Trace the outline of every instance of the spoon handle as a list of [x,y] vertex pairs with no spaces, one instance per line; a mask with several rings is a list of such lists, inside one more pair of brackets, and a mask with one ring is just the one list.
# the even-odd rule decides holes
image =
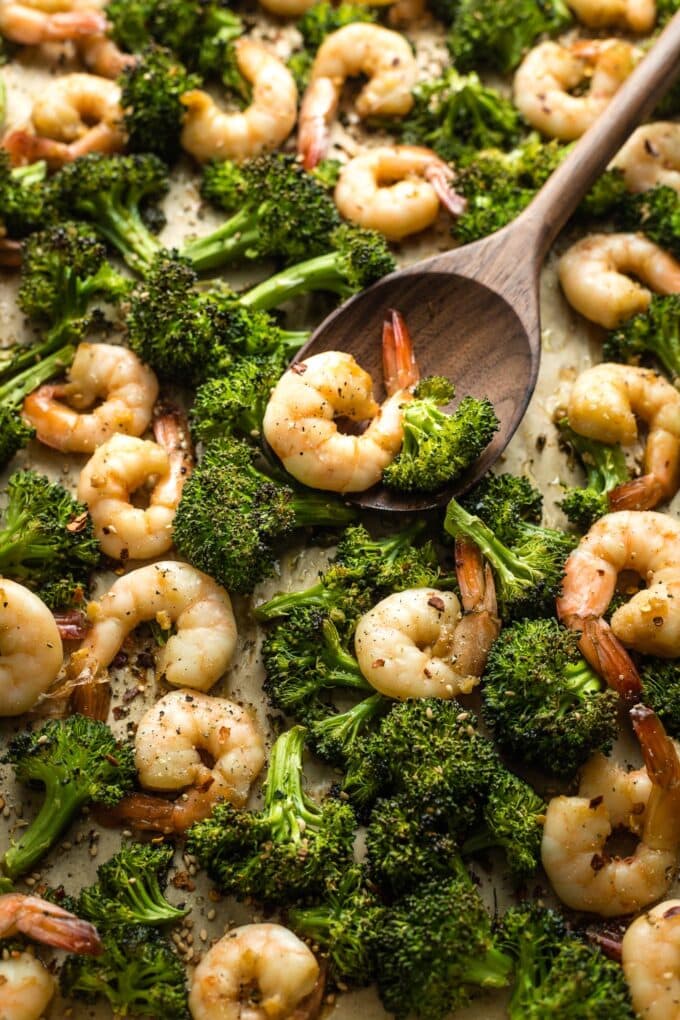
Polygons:
[[551,176],[531,203],[510,228],[511,233],[523,234],[525,245],[528,233],[533,233],[536,255],[541,262],[553,241],[593,184],[635,128],[654,108],[680,74],[680,11],[674,16],[649,52],[618,91],[606,108]]

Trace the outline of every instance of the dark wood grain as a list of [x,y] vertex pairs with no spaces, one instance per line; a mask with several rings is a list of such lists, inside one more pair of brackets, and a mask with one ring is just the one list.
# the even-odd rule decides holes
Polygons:
[[680,73],[680,13],[673,18],[652,49],[589,131],[584,135],[529,206],[511,225],[483,240],[425,260],[389,276],[340,307],[323,322],[295,360],[332,348],[351,352],[377,383],[381,376],[381,329],[386,310],[396,308],[403,314],[414,339],[416,354],[422,375],[439,374],[449,377],[456,385],[458,396],[487,396],[493,403],[501,424],[494,441],[471,471],[451,488],[433,495],[400,497],[380,486],[348,497],[363,506],[382,510],[419,511],[443,504],[478,480],[502,453],[520,423],[535,386],[540,360],[540,312],[537,286],[542,262],[554,239],[631,131],[653,108]]

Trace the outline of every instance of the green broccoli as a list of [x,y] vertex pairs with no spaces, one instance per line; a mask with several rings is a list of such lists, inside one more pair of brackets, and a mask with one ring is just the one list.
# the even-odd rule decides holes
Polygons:
[[622,208],[619,212],[619,219],[623,227],[630,230],[641,230],[655,243],[670,252],[676,259],[680,257],[680,197],[675,189],[669,186],[658,185],[653,188],[636,194],[628,194]]
[[54,212],[52,207],[50,187],[46,184],[47,170],[46,162],[40,161],[21,167],[12,167],[8,153],[0,149],[0,224],[10,239],[21,239],[37,229],[47,226],[53,218]]
[[377,693],[365,698],[343,712],[337,712],[318,718],[314,718],[308,722],[311,746],[316,754],[325,761],[337,766],[344,767],[349,759],[359,751],[362,742],[391,704],[388,699]]
[[341,798],[327,797],[319,805],[304,792],[302,784],[302,760],[306,731],[297,725],[279,737],[273,746],[264,789],[264,805],[260,811],[237,811],[227,802],[218,804],[208,818],[194,824],[188,832],[187,847],[223,891],[242,899],[252,897],[267,904],[278,905],[315,900],[338,888],[352,860],[355,820],[352,809]]
[[45,792],[44,802],[35,819],[21,834],[19,840],[11,845],[2,859],[1,870],[11,880],[33,869],[59,838],[82,807],[91,802],[114,806],[132,786],[136,773],[132,748],[118,744],[106,724],[75,714],[64,720],[51,720],[34,732],[22,732],[11,740],[2,762],[12,764],[18,782],[43,785]]
[[618,445],[610,445],[582,436],[571,428],[566,417],[556,422],[560,433],[560,441],[577,456],[586,473],[586,487],[567,487],[559,504],[567,519],[582,531],[587,531],[596,520],[610,511],[609,495],[616,487],[629,481],[630,475],[622,448]]
[[491,848],[502,848],[511,875],[517,882],[523,882],[536,872],[541,858],[541,846],[546,807],[545,801],[525,782],[504,768],[500,766],[492,776],[485,798],[480,823],[461,845],[462,855],[475,854]]
[[455,66],[462,71],[472,70],[480,65],[491,67],[503,73],[511,72],[519,63],[536,38],[543,33],[555,34],[566,28],[573,19],[566,3],[560,0],[474,0],[462,0],[456,5],[448,41]]
[[170,844],[128,843],[115,855],[97,869],[97,883],[82,890],[78,902],[78,913],[96,925],[100,932],[126,925],[159,925],[178,920],[188,914],[188,908],[182,910],[168,902],[163,893],[173,855],[173,848]]
[[277,479],[259,466],[258,453],[244,441],[231,437],[224,437],[208,443],[200,462],[185,485],[174,522],[174,539],[178,550],[188,561],[214,578],[231,592],[249,593],[259,581],[272,574],[277,554],[276,544],[299,528],[320,526],[341,527],[355,518],[355,510],[333,498],[289,485],[286,480]]
[[645,656],[641,662],[639,667],[642,684],[642,701],[656,712],[668,732],[674,737],[680,737],[680,666],[677,660]]
[[[208,442],[223,435],[236,435],[246,438],[260,439],[263,418],[271,392],[286,367],[288,352],[284,349],[280,349],[269,355],[240,357],[235,359],[218,378],[209,379],[197,389],[191,410],[190,421],[192,434],[197,441]],[[257,317],[267,313],[256,313]]]
[[43,341],[33,345],[15,347],[10,350],[7,361],[0,369],[0,467],[6,466],[18,450],[26,446],[34,434],[34,430],[22,417],[20,411],[24,398],[35,389],[53,377],[62,373],[72,362],[75,352],[73,345],[67,344],[43,358]]
[[654,294],[647,310],[633,317],[620,327],[608,333],[603,348],[603,356],[606,360],[634,364],[658,364],[673,382],[680,377],[680,295],[659,296]]
[[404,492],[436,492],[449,485],[477,460],[499,427],[499,421],[489,400],[465,397],[453,413],[446,413],[439,409],[453,398],[454,388],[447,380],[440,377],[431,377],[420,382],[416,388],[413,401],[406,404],[403,413],[404,440],[401,450],[384,471],[383,480],[387,487]]
[[483,715],[502,749],[522,761],[560,776],[570,776],[596,751],[609,752],[618,731],[618,696],[614,691],[604,688],[600,679],[585,662],[579,651],[577,634],[564,628],[553,619],[523,620],[502,630],[491,650],[483,684]]

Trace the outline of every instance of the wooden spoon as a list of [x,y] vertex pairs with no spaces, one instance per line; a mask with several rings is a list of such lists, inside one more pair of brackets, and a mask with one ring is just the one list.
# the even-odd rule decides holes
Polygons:
[[458,396],[487,396],[493,403],[501,424],[495,439],[472,469],[452,486],[436,494],[399,495],[380,485],[346,497],[362,506],[381,510],[416,511],[441,505],[479,480],[498,458],[518,428],[535,387],[540,360],[541,334],[538,287],[541,265],[553,241],[589,189],[636,126],[653,110],[680,72],[680,13],[676,15],[588,132],[579,141],[522,214],[510,225],[482,240],[427,259],[391,274],[341,306],[324,320],[294,360],[299,361],[312,354],[334,349],[351,352],[377,382],[382,377],[380,341],[383,320],[388,309],[397,308],[404,316],[413,338],[421,376],[444,375],[455,383]]

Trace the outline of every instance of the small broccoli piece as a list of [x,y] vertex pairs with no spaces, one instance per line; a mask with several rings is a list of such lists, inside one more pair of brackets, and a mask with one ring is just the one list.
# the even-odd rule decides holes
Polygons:
[[660,296],[654,295],[646,312],[634,316],[619,328],[608,333],[603,348],[603,355],[606,360],[634,364],[653,362],[659,365],[673,382],[680,377],[680,295]]
[[153,154],[121,155],[90,154],[64,166],[51,180],[58,207],[67,215],[76,215],[92,224],[98,233],[116,249],[131,268],[143,273],[148,269],[160,247],[159,242],[146,225],[143,213],[147,202],[160,199],[168,189],[168,171],[164,163]]
[[375,973],[375,949],[385,914],[385,908],[373,892],[366,887],[364,873],[356,865],[348,870],[337,889],[324,903],[308,907],[297,907],[287,912],[287,922],[295,932],[327,952],[331,978],[342,985],[361,987],[371,984]]
[[512,103],[495,90],[484,85],[476,73],[461,75],[453,68],[447,68],[440,77],[418,83],[413,90],[414,103],[411,111],[400,123],[403,141],[409,144],[422,145],[432,148],[445,162],[458,162],[461,158],[478,150],[492,148],[506,148],[518,142],[520,133],[520,117]]
[[42,599],[52,608],[59,608],[82,601],[89,586],[90,573],[99,565],[100,551],[86,507],[79,503],[60,485],[33,471],[16,471],[7,483],[7,504],[3,514],[4,522],[0,529],[0,573],[38,591]]
[[[577,213],[581,219],[588,218],[601,218],[607,216],[618,216],[630,200],[630,195],[625,182],[623,171],[618,168],[612,168],[607,170],[600,176],[582,201]],[[568,146],[567,151],[572,147]]]
[[328,796],[319,805],[304,792],[302,784],[302,760],[306,731],[297,725],[279,737],[273,746],[264,791],[264,805],[261,811],[237,811],[228,803],[219,803],[208,818],[195,824],[188,832],[187,850],[194,854],[223,891],[241,899],[252,897],[261,902],[280,905],[320,898],[338,888],[352,860],[355,820],[352,809],[340,799]]
[[655,711],[670,734],[674,737],[680,737],[680,665],[678,661],[645,656],[639,667],[642,685],[644,703]]
[[499,421],[489,400],[466,396],[453,413],[445,413],[439,409],[453,398],[453,388],[445,379],[433,378],[419,383],[412,401],[406,404],[403,413],[404,438],[401,450],[384,471],[383,480],[387,487],[405,492],[436,492],[450,484],[478,459],[499,427]]
[[557,423],[560,434],[560,439],[578,458],[586,473],[586,487],[567,487],[563,498],[559,504],[569,521],[583,531],[587,531],[597,519],[609,512],[609,494],[613,489],[629,480],[630,476],[622,448],[618,445],[610,445],[582,436],[571,429],[567,418],[562,418]]
[[189,73],[182,63],[177,60],[170,51],[158,46],[152,45],[145,48],[138,57],[136,62],[124,70],[119,80],[121,88],[121,105],[124,111],[123,122],[128,138],[127,151],[141,153],[152,153],[166,161],[174,159],[180,154],[180,135],[185,109],[181,102],[182,94],[200,86],[200,78]]
[[381,234],[352,225],[344,224],[334,230],[328,238],[332,250],[327,253],[292,266],[274,275],[240,296],[240,300],[247,308],[265,310],[272,309],[301,294],[316,291],[330,291],[344,299],[360,291],[395,269],[396,264],[385,239]]
[[106,724],[78,715],[74,715],[62,721],[51,720],[38,730],[20,733],[11,740],[2,762],[12,764],[18,782],[42,784],[46,796],[37,816],[5,853],[1,867],[6,876],[13,879],[31,870],[56,842],[80,809],[90,802],[114,806],[132,786],[136,774],[132,749],[118,744]]
[[535,873],[540,864],[540,853],[546,805],[543,799],[535,793],[530,785],[500,766],[492,777],[484,804],[482,824],[464,842],[461,849],[463,854],[474,854],[487,849],[497,847],[504,851],[509,870],[515,880],[522,882]]
[[280,349],[271,355],[236,358],[220,377],[208,380],[197,389],[190,417],[192,434],[196,440],[206,442],[224,435],[237,435],[246,438],[260,438],[263,418],[271,392],[286,367],[288,352]]
[[167,901],[163,893],[173,855],[173,848],[169,844],[155,845],[151,843],[128,843],[120,851],[97,869],[98,883],[80,891],[78,914],[95,924],[101,932],[124,925],[159,925],[174,921],[186,915],[189,910],[175,907]]
[[328,252],[329,237],[340,224],[340,219],[331,196],[315,175],[306,172],[293,155],[273,154],[246,161],[236,168],[230,163],[209,163],[204,171],[202,191],[203,195],[230,211],[238,209],[232,217],[211,233],[192,242],[183,249],[182,254],[197,271],[216,268],[225,264],[251,259],[276,258],[292,264]]
[[603,688],[599,677],[592,671],[579,652],[577,634],[564,628],[553,619],[523,620],[502,630],[490,653],[483,686],[483,715],[503,750],[527,763],[561,776],[570,776],[596,751],[609,751],[618,731],[618,698],[615,692]]
[[654,188],[635,194],[629,194],[620,213],[621,224],[628,230],[642,230],[654,243],[667,250],[676,258],[680,258],[680,197],[673,187],[658,185]]
[[359,751],[362,740],[375,726],[390,704],[389,700],[378,694],[373,694],[342,713],[335,713],[309,722],[310,741],[315,753],[324,760],[332,764],[343,767],[350,758]]
[[243,308],[229,289],[197,289],[197,274],[183,259],[172,253],[162,252],[155,259],[145,280],[137,285],[132,293],[127,323],[130,347],[161,376],[182,385],[199,385],[209,379],[228,374],[234,359],[249,356],[287,360],[308,338],[308,333],[290,333],[279,329],[268,314]]
[[518,520],[530,524],[539,525],[542,519],[543,497],[540,491],[534,487],[526,476],[516,476],[509,473],[503,473],[497,475],[487,474],[480,483],[465,495],[463,503],[467,511],[480,517],[488,527],[495,531],[504,540],[513,536]]
[[519,63],[536,38],[543,33],[556,34],[568,26],[572,20],[568,5],[561,0],[460,0],[456,7],[448,42],[455,65],[462,71],[472,70],[480,65],[491,67],[503,73],[511,72]]
[[46,183],[47,171],[46,163],[41,161],[22,167],[12,168],[7,152],[0,149],[0,224],[10,238],[23,238],[37,229],[42,228],[49,224],[54,215],[49,187]]
[[187,997],[186,975],[182,962],[174,952],[169,941],[155,929],[142,926],[125,926],[103,934],[104,954],[94,957],[68,956],[59,975],[62,995],[92,1002],[101,998],[106,999],[116,1014],[162,1018],[166,1020],[190,1020]]
[[26,446],[35,433],[22,417],[20,411],[24,398],[36,388],[62,372],[72,363],[76,348],[67,344],[43,358],[43,342],[33,345],[17,347],[11,351],[8,363],[0,369],[0,467],[6,466],[18,450]]
[[561,916],[533,902],[511,907],[505,914],[499,932],[499,945],[514,961],[515,976],[512,996],[508,1007],[510,1020],[542,1020],[549,1016],[582,1020],[631,1020],[635,1017],[621,966],[605,957],[599,949],[587,944],[570,932]]
[[377,976],[379,993],[384,1006],[400,1020],[410,1016],[421,1017],[425,1020],[442,1020],[457,1009],[467,1004],[480,989],[503,988],[510,982],[512,959],[496,946],[491,929],[491,922],[483,903],[469,876],[461,866],[457,874],[445,880],[439,878],[425,883],[390,907],[381,922],[377,951]]
[[276,556],[276,544],[297,529],[318,526],[342,527],[357,516],[354,509],[324,494],[293,487],[282,480],[278,480],[257,466],[258,454],[245,442],[228,436],[208,443],[201,461],[185,485],[174,522],[174,537],[177,548],[192,564],[212,576],[232,592],[250,593],[257,582],[273,573]]

